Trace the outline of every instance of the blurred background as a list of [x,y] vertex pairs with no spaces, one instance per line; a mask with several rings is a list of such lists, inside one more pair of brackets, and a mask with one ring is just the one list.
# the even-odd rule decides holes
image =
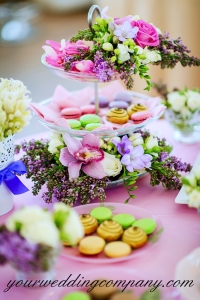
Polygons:
[[[77,32],[78,29],[83,29],[88,27],[87,20],[87,14],[89,7],[93,4],[99,5],[101,9],[108,5],[109,7],[108,15],[119,17],[123,17],[129,14],[133,15],[138,14],[143,19],[154,24],[164,33],[165,31],[169,32],[172,39],[181,36],[184,44],[191,50],[191,54],[200,58],[200,0],[101,0],[52,0],[6,1],[0,0],[0,77],[17,79],[22,81],[31,92],[32,100],[36,102],[51,97],[56,86],[60,84],[69,90],[74,90],[82,88],[89,84],[60,78],[49,72],[47,68],[41,64],[40,59],[43,52],[42,45],[45,45],[45,40],[50,39],[59,41],[64,38],[68,39]],[[179,64],[174,70],[162,70],[155,66],[151,66],[150,74],[154,83],[160,80],[168,84],[169,89],[186,87],[191,88],[200,88],[200,67],[182,68]],[[30,126],[21,133],[21,136],[46,130],[34,119]],[[145,83],[136,76],[133,91],[148,93],[153,96],[157,94],[153,89],[149,92],[142,91],[145,87]]]

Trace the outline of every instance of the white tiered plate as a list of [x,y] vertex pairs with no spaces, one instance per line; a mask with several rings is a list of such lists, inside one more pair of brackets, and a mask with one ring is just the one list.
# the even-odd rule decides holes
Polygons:
[[[158,242],[163,229],[162,223],[159,218],[147,210],[136,206],[126,204],[114,203],[110,202],[105,202],[105,207],[110,207],[113,211],[113,215],[121,213],[127,213],[133,215],[137,219],[146,218],[150,218],[155,220],[157,225],[155,230],[148,238],[148,242],[143,247],[136,249],[132,250],[131,254],[127,256],[118,258],[109,258],[102,252],[96,255],[89,256],[81,254],[78,250],[78,247],[64,247],[63,251],[62,251],[61,255],[71,260],[74,260],[79,262],[90,263],[115,263],[123,261],[130,260],[142,255],[148,255],[149,250],[150,250],[156,246]],[[83,205],[73,208],[80,214],[89,214],[92,209],[96,207],[99,207],[99,203],[92,203],[94,204]]]

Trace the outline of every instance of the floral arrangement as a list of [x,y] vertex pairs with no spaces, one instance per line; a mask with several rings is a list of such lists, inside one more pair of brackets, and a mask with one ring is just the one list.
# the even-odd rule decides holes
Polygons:
[[191,207],[197,208],[200,212],[200,166],[194,168],[190,174],[182,178],[183,185],[187,194],[188,194],[188,206]]
[[52,213],[37,206],[28,206],[20,209],[7,218],[5,225],[0,225],[0,264],[9,263],[17,270],[24,273],[41,272],[45,272],[51,269],[51,268],[55,262],[55,258],[59,255],[61,244],[60,240],[66,241],[71,245],[77,244],[78,240],[83,237],[84,234],[82,225],[79,219],[78,214],[69,207],[63,203],[56,203]]
[[30,93],[21,81],[12,79],[11,80],[0,78],[0,141],[9,136],[19,132],[23,127],[28,125],[31,118],[30,111],[27,109],[31,100],[27,94]]
[[79,139],[72,137],[67,134],[61,135],[57,133],[52,133],[50,140],[37,140],[25,141],[16,146],[16,154],[22,149],[25,153],[22,159],[27,169],[27,177],[32,179],[33,184],[33,194],[37,195],[43,185],[47,185],[47,192],[44,192],[42,196],[45,202],[51,203],[53,196],[69,205],[73,205],[79,197],[82,204],[88,203],[97,196],[102,202],[105,198],[105,189],[110,181],[115,181],[121,177],[128,192],[128,198],[126,202],[135,197],[132,193],[137,187],[134,185],[137,179],[142,172],[148,172],[150,175],[150,184],[154,186],[162,183],[163,187],[170,189],[180,189],[181,185],[181,177],[179,172],[188,172],[192,169],[189,164],[183,163],[177,158],[170,155],[172,147],[168,145],[165,139],[160,139],[153,136],[147,131],[139,131],[129,136],[125,135],[121,137],[117,137],[105,139],[101,139],[93,134],[87,134],[83,139]]
[[[152,83],[149,81],[150,77],[148,73],[148,64],[160,65],[161,69],[168,68],[174,68],[179,61],[183,67],[188,66],[200,66],[200,59],[188,56],[190,51],[184,46],[180,37],[176,39],[169,39],[169,33],[163,33],[152,24],[143,20],[137,15],[133,16],[129,15],[123,18],[114,18],[106,15],[108,6],[101,11],[101,17],[96,18],[96,23],[88,29],[78,31],[78,33],[68,41],[63,40],[59,43],[48,39],[43,47],[46,53],[46,62],[55,67],[59,67],[67,71],[83,72],[95,75],[98,80],[106,82],[111,80],[114,75],[119,74],[119,76],[124,82],[129,90],[133,85],[133,75],[138,73],[140,77],[146,81],[147,85],[146,90],[150,90]],[[92,41],[93,43],[90,48],[84,41]]]
[[176,88],[171,92],[169,92],[167,85],[160,82],[159,83],[155,83],[155,87],[163,99],[163,104],[167,107],[166,116],[169,120],[175,127],[181,131],[188,132],[193,131],[194,126],[200,124],[200,92],[196,89],[190,90],[186,88],[182,90]]

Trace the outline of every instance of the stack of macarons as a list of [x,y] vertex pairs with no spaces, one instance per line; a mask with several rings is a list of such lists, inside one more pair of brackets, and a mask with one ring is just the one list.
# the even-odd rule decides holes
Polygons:
[[149,234],[153,233],[156,228],[156,223],[154,219],[148,218],[144,218],[136,220],[135,217],[130,214],[124,213],[113,215],[112,211],[107,207],[96,207],[87,214],[80,215],[80,219],[84,229],[85,234],[84,238],[80,240],[78,247],[79,253],[86,255],[97,255],[103,251],[106,256],[110,258],[116,258],[126,256],[131,254],[132,249],[136,249],[141,247],[147,243]]

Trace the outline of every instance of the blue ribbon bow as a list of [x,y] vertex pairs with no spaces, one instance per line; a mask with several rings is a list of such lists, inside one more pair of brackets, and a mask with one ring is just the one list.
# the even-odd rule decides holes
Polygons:
[[14,162],[13,162],[10,164],[4,169],[0,171],[0,185],[1,185],[3,181],[4,181],[7,186],[14,195],[18,195],[26,192],[30,190],[19,180],[19,178],[13,173],[21,174],[25,174],[26,172],[26,168],[23,162],[19,160]]

